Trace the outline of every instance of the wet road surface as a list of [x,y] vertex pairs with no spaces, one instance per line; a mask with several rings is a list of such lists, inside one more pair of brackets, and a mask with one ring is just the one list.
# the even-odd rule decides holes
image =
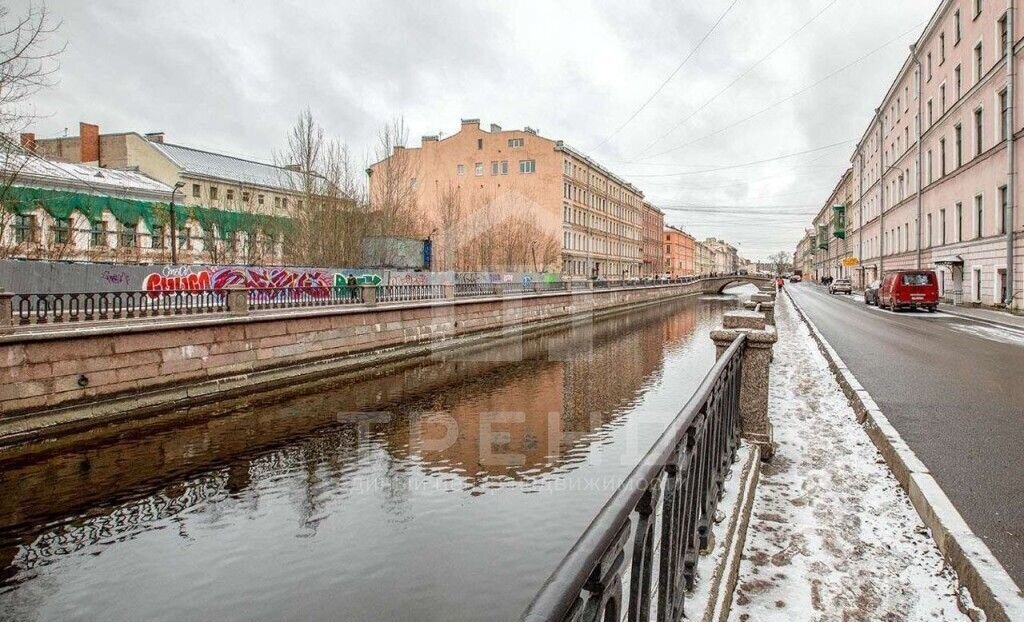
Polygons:
[[830,296],[824,288],[808,283],[785,285],[919,458],[923,461],[976,534],[983,539],[1019,586],[1024,584],[1024,332],[943,313],[909,312],[894,313],[865,305],[859,296]]

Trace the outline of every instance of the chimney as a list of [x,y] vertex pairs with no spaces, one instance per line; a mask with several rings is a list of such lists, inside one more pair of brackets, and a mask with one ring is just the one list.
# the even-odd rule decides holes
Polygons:
[[530,134],[535,135],[537,135],[539,131],[537,129],[526,126],[523,131]]
[[422,143],[431,142],[438,142],[438,136],[436,135],[426,135],[421,137],[421,141]]
[[36,138],[34,133],[21,133],[20,137],[21,147],[33,153],[36,149]]
[[158,143],[164,143],[164,132],[151,132],[144,135],[147,140],[151,142]]
[[491,122],[490,127],[490,132],[495,133],[501,132],[502,130],[501,126],[497,124]]
[[99,166],[100,152],[99,129],[98,125],[80,122],[79,134],[80,146],[80,152],[79,161],[82,163],[90,163],[94,162]]
[[392,155],[395,155],[400,151],[404,150],[404,146],[400,145],[394,145],[393,147],[393,151]]
[[471,126],[479,129],[480,124],[480,120],[477,118],[470,119],[461,119],[461,127]]

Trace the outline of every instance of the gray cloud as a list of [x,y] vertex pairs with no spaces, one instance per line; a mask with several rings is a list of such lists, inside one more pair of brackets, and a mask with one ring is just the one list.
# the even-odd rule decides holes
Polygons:
[[[51,11],[65,21],[60,35],[69,41],[57,86],[38,95],[34,105],[45,116],[34,129],[41,136],[76,130],[79,119],[99,123],[104,130],[165,130],[169,140],[264,159],[282,147],[288,128],[301,108],[310,107],[330,133],[350,143],[354,153],[370,155],[378,126],[393,116],[403,115],[413,135],[456,132],[459,117],[473,116],[508,127],[533,126],[589,152],[623,122],[673,70],[730,1],[633,3],[327,2],[173,2],[60,0],[47,3]],[[740,1],[696,55],[636,119],[593,155],[624,176],[694,170],[691,165],[731,165],[858,139],[917,34],[906,37],[806,93],[736,127],[663,156],[636,159],[642,150],[773,48],[831,0]],[[812,25],[650,151],[656,153],[692,141],[780,100],[929,18],[935,1],[839,0]],[[657,205],[821,205],[849,161],[852,145],[746,168],[672,178],[633,178]],[[788,209],[747,214],[731,209],[717,213],[668,211],[668,222],[683,225],[700,237],[715,235],[737,242],[746,255],[759,258],[779,249],[792,250],[807,221]]]

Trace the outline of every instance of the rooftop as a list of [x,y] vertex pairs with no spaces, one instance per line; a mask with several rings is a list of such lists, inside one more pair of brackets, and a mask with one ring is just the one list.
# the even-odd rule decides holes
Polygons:
[[151,142],[154,148],[160,151],[182,168],[184,172],[206,177],[236,181],[288,191],[301,187],[301,175],[294,171],[271,164],[211,152],[176,144],[156,142]]
[[0,170],[6,176],[15,175],[12,185],[19,186],[45,184],[87,189],[100,194],[107,193],[119,196],[130,194],[169,195],[171,187],[138,172],[98,167],[80,164],[54,161],[37,156],[17,153],[10,153],[0,157]]

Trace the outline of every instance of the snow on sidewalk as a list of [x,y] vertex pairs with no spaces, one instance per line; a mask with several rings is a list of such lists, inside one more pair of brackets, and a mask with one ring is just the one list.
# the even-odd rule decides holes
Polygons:
[[730,619],[739,622],[794,621],[906,621],[967,620],[956,605],[956,575],[947,568],[912,505],[860,425],[809,332],[786,296],[780,296],[775,312],[779,337],[770,376],[770,411],[777,449],[773,462],[764,466],[758,486]]

